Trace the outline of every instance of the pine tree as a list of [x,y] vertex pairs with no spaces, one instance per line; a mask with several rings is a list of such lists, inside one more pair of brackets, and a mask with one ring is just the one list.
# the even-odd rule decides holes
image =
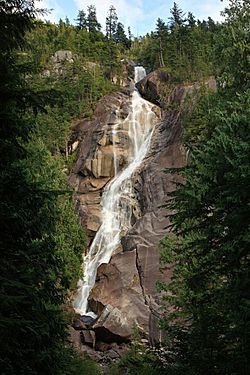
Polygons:
[[91,33],[95,33],[101,30],[101,24],[98,22],[96,12],[96,7],[93,5],[91,5],[87,7],[88,14],[87,15],[87,23],[88,31]]
[[174,313],[166,313],[166,324],[168,335],[169,362],[178,369],[177,374],[187,373],[202,374],[247,374],[249,369],[250,331],[249,320],[250,316],[249,297],[250,280],[249,278],[250,212],[249,208],[250,158],[249,118],[250,90],[240,95],[234,100],[227,102],[227,109],[214,109],[213,115],[217,125],[210,139],[192,153],[192,162],[182,173],[186,183],[176,192],[174,202],[168,206],[178,211],[171,219],[177,236],[174,240],[165,239],[163,255],[164,260],[176,264],[173,278],[170,284],[164,288],[168,293],[167,301],[175,306]]
[[122,45],[126,48],[129,48],[131,45],[131,43],[127,37],[124,29],[124,25],[120,22],[118,22],[117,25],[116,34],[115,32],[114,38],[116,43],[120,43]]
[[106,35],[109,40],[114,39],[117,31],[117,24],[118,18],[117,16],[115,7],[111,5],[108,11],[108,15],[106,18]]
[[160,67],[164,67],[165,66],[164,59],[164,41],[166,40],[168,31],[167,27],[162,19],[158,18],[157,20],[156,27],[156,37],[159,42],[159,61]]
[[85,14],[84,10],[79,10],[78,15],[76,20],[77,22],[77,28],[80,30],[87,29],[87,23],[86,12]]
[[[250,93],[248,86],[248,72],[244,69],[236,71],[234,66],[235,60],[235,45],[229,40],[227,71],[232,80],[218,89],[212,109],[207,106],[200,109],[207,125],[213,124],[213,131],[207,131],[207,137],[192,150],[189,164],[181,173],[184,182],[173,195],[173,200],[167,203],[167,207],[176,210],[171,218],[173,226],[173,238],[165,238],[162,244],[163,251],[162,256],[164,262],[176,264],[171,283],[161,286],[166,293],[165,297],[167,310],[164,322],[167,332],[167,370],[173,374],[245,375],[249,372],[250,332],[250,296],[249,259],[250,237],[249,233],[250,223],[249,193],[250,175],[250,139],[249,135]],[[246,29],[245,6],[244,1],[230,8],[234,19],[228,18],[222,30],[222,36],[226,36],[236,22],[239,28],[234,28],[234,39],[236,43],[242,39],[242,30]],[[216,42],[220,45],[221,39]]]
[[75,284],[79,274],[83,239],[83,233],[75,217],[69,192],[66,183],[66,177],[61,172],[63,166],[60,160],[53,157],[37,134],[35,123],[36,114],[43,109],[48,99],[48,93],[33,90],[29,83],[32,72],[32,64],[27,64],[21,52],[26,47],[25,32],[32,29],[35,25],[34,19],[37,12],[32,1],[16,1],[1,2],[0,15],[3,42],[0,47],[0,75],[2,84],[0,90],[0,117],[1,121],[0,162],[1,167],[0,184],[1,202],[0,206],[1,242],[0,285],[0,304],[1,308],[0,327],[1,331],[0,338],[1,349],[0,370],[2,374],[65,374],[69,362],[73,365],[74,355],[67,347],[67,320],[62,308],[67,289]]
[[184,14],[183,9],[182,11],[174,1],[173,7],[170,11],[170,12],[172,16],[169,18],[170,22],[170,28],[173,29],[173,28],[182,27],[186,21],[184,17],[185,17],[185,12]]

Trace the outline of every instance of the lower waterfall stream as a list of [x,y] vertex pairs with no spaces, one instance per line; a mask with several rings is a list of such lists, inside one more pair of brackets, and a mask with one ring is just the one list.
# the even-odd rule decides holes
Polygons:
[[[155,106],[143,99],[135,87],[132,94],[130,111],[127,117],[124,121],[128,126],[129,148],[127,164],[122,171],[118,170],[116,150],[114,146],[115,142],[115,138],[120,124],[113,125],[112,133],[113,143],[114,177],[108,184],[103,193],[101,203],[101,218],[102,224],[97,232],[89,250],[87,254],[84,258],[83,266],[84,270],[84,279],[78,281],[78,288],[73,305],[76,311],[82,315],[88,315],[95,317],[94,313],[88,310],[88,300],[89,294],[95,283],[97,270],[101,264],[109,262],[113,253],[120,244],[121,239],[131,226],[132,211],[133,207],[131,201],[135,199],[132,178],[133,174],[143,161],[149,151],[151,139],[153,132],[153,120],[156,116],[152,109]],[[135,83],[145,77],[146,73],[144,68],[139,66],[135,68]]]

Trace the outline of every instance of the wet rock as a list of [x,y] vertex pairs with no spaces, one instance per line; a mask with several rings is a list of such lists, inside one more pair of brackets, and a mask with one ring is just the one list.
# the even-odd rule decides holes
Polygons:
[[[83,119],[79,121],[72,126],[72,136],[70,137],[69,146],[77,142],[78,146],[77,151],[77,160],[73,167],[69,177],[69,183],[75,191],[76,209],[80,219],[81,225],[86,228],[90,241],[96,231],[99,229],[101,221],[100,215],[100,195],[108,182],[114,174],[113,139],[112,131],[114,124],[120,121],[120,112],[125,110],[121,108],[129,107],[129,95],[122,93],[114,93],[103,98],[98,104],[92,119]],[[123,168],[126,163],[128,148],[127,136],[128,128],[127,123],[119,127],[116,138],[117,170]],[[112,113],[112,122],[110,115]]]
[[84,325],[88,327],[93,325],[95,323],[96,319],[90,316],[86,315],[82,315],[80,318],[80,320]]

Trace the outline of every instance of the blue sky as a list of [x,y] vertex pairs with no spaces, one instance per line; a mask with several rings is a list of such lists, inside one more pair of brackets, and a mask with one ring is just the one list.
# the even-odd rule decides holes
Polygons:
[[[77,16],[78,10],[82,9],[86,11],[88,5],[93,4],[97,7],[97,16],[100,23],[104,26],[108,8],[112,5],[116,8],[119,21],[123,23],[125,27],[131,26],[131,29],[134,36],[143,35],[155,29],[155,24],[158,17],[162,18],[166,23],[170,15],[169,11],[173,6],[174,1],[170,0],[89,0],[37,0],[36,3],[40,8],[45,7],[54,10],[46,17],[53,22],[58,22],[59,18],[65,19],[67,15],[72,23]],[[222,1],[220,0],[176,0],[176,2],[182,10],[186,12],[191,11],[200,20],[206,19],[210,16],[217,21],[223,20],[219,13],[229,4],[227,0]]]

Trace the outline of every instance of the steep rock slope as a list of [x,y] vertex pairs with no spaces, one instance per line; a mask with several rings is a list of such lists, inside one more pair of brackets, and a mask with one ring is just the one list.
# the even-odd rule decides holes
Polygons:
[[[95,333],[95,342],[127,342],[130,338],[135,325],[140,326],[154,344],[162,338],[157,325],[160,316],[159,301],[159,296],[156,290],[156,281],[169,278],[171,274],[171,266],[160,273],[159,260],[159,242],[166,233],[170,221],[165,217],[167,213],[162,206],[168,198],[168,194],[176,187],[174,183],[179,177],[164,172],[166,168],[179,168],[186,164],[186,153],[180,141],[181,129],[181,122],[183,109],[181,104],[184,97],[190,88],[179,87],[174,89],[168,99],[169,107],[161,113],[159,107],[155,106],[155,110],[159,118],[151,143],[150,151],[142,164],[133,177],[135,196],[133,207],[132,227],[122,238],[121,245],[114,253],[109,264],[102,264],[98,270],[95,285],[91,292],[89,301],[91,309],[98,315],[97,321],[90,323],[91,331]],[[90,241],[100,225],[100,201],[103,189],[114,175],[113,164],[113,147],[117,148],[120,170],[125,166],[128,146],[127,129],[122,127],[118,129],[115,145],[112,144],[111,133],[112,126],[120,119],[125,119],[129,112],[130,100],[129,94],[125,92],[118,92],[110,95],[102,99],[99,103],[92,119],[79,122],[74,128],[72,142],[77,139],[79,143],[77,160],[70,176],[70,184],[75,188],[75,197],[82,224],[87,227],[90,237]],[[88,330],[88,325],[82,328]]]

